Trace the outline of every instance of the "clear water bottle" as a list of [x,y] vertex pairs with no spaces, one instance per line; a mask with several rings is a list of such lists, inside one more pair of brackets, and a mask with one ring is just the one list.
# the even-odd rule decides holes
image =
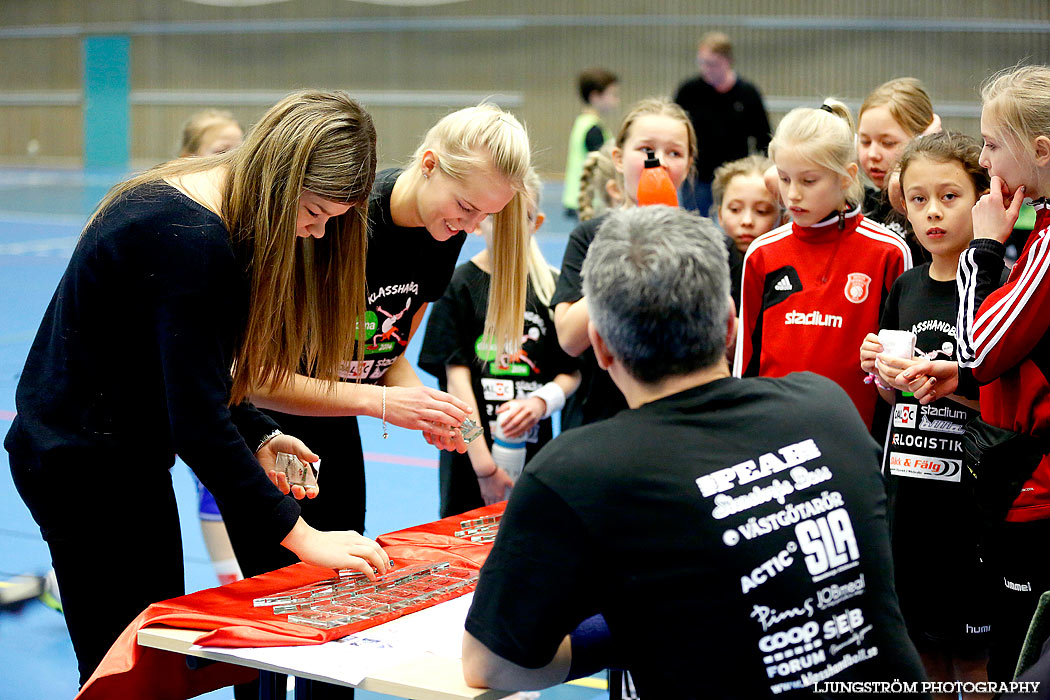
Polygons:
[[496,465],[505,471],[511,478],[516,480],[522,472],[526,457],[526,444],[525,440],[526,434],[511,438],[504,435],[502,428],[503,421],[509,415],[509,411],[499,414],[492,430],[493,442],[491,453]]

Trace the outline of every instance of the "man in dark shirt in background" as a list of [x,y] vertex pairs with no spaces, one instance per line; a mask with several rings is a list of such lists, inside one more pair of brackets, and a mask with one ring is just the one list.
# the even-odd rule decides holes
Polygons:
[[733,69],[733,51],[729,38],[721,32],[713,32],[705,35],[699,43],[697,61],[700,74],[679,85],[674,99],[690,116],[698,138],[699,152],[695,164],[696,181],[684,183],[682,190],[682,206],[707,216],[713,203],[711,189],[714,170],[724,163],[758,152],[765,153],[769,143],[771,130],[761,94],[755,86],[739,77]]

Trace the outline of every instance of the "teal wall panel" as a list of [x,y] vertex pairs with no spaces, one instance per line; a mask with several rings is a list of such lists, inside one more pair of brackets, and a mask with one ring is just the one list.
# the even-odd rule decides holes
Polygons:
[[129,162],[130,106],[130,36],[88,36],[83,38],[83,99],[84,167],[94,169],[127,169]]

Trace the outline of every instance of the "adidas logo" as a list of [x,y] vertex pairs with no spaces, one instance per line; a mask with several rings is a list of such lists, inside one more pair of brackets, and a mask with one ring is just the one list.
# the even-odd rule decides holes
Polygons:
[[788,276],[785,275],[776,283],[775,288],[776,291],[792,291],[792,286]]

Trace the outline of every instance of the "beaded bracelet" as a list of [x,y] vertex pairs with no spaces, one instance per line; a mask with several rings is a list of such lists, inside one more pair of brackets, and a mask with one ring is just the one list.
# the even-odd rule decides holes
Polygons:
[[382,431],[383,431],[382,435],[383,439],[388,439],[389,436],[388,432],[386,418],[386,391],[387,387],[383,384],[382,389]]

